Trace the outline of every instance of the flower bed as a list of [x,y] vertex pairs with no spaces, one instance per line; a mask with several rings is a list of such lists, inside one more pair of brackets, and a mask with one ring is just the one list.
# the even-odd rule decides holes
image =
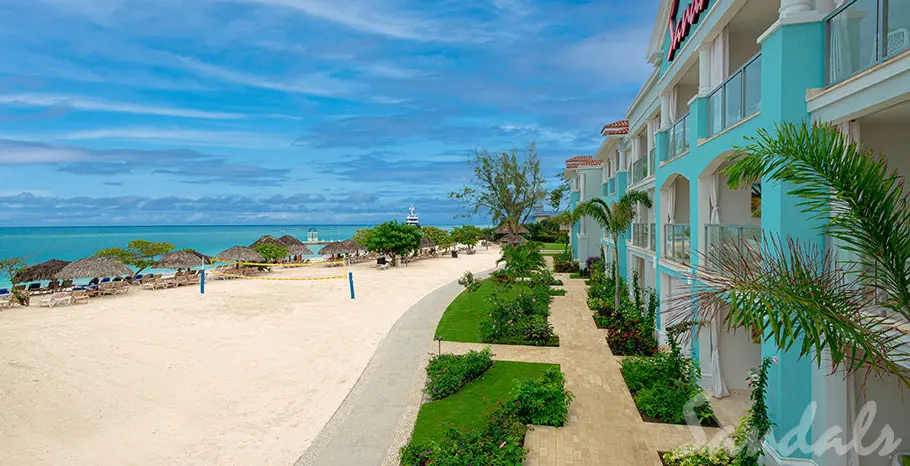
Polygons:
[[489,314],[481,323],[481,337],[484,343],[510,344],[538,346],[558,346],[559,340],[555,334],[552,325],[548,322],[550,299],[550,288],[546,286],[533,286],[526,287],[520,285],[517,296],[492,295]]
[[[588,307],[594,311],[593,318],[598,328],[608,329],[607,343],[615,356],[651,356],[657,351],[656,327],[657,299],[653,292],[649,292],[647,308],[643,304],[642,290],[638,285],[637,275],[633,275],[634,293],[634,300],[628,298],[627,288],[620,277],[620,308],[615,307],[615,282],[613,278],[606,278],[594,272],[591,281],[592,283],[588,290]],[[596,272],[598,268],[591,268]]]
[[479,377],[490,368],[493,363],[491,351],[488,347],[481,351],[471,351],[464,355],[441,354],[430,359],[427,369],[427,379],[425,391],[431,399],[438,400],[446,397],[457,391],[463,386]]

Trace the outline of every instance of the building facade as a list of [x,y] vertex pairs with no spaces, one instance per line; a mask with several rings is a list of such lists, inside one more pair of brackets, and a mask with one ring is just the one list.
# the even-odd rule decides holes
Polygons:
[[[772,130],[777,122],[829,122],[883,157],[904,178],[910,169],[907,132],[910,128],[910,0],[663,0],[655,22],[647,59],[655,68],[627,111],[626,119],[603,127],[604,139],[593,159],[601,162],[602,198],[613,202],[630,190],[647,192],[654,207],[640,210],[630,233],[618,246],[601,236],[601,244],[626,278],[638,271],[645,286],[654,289],[664,301],[685,291],[701,257],[699,253],[722,244],[759,245],[765,235],[790,237],[837,251],[837,243],[819,232],[788,193],[794,186],[763,182],[731,190],[723,173],[729,155],[762,128]],[[837,427],[850,433],[860,407],[867,401],[876,401],[878,409],[865,444],[871,444],[886,423],[903,442],[902,451],[910,449],[910,395],[893,380],[855,380],[829,370],[742,332],[728,332],[711,324],[700,330],[690,354],[701,362],[704,386],[722,398],[728,390],[743,389],[745,369],[758,366],[763,356],[777,356],[781,362],[773,366],[768,401],[775,425],[773,435],[778,441],[791,432],[805,429],[810,444]],[[796,450],[772,441],[765,445],[767,464],[838,466],[891,466],[892,458]],[[592,255],[589,243],[572,250],[579,262]],[[588,183],[597,176],[586,170],[566,170],[574,179],[584,172]],[[804,415],[814,401],[818,412],[807,422]],[[666,342],[665,324],[659,321],[661,342]]]

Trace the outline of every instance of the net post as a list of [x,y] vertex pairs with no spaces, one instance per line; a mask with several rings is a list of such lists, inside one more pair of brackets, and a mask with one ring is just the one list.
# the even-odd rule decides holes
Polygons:
[[205,269],[204,266],[200,272],[200,294],[204,294],[205,292]]
[[350,295],[352,300],[356,299],[355,298],[355,292],[354,287],[353,276],[352,272],[348,272],[349,283],[350,289]]

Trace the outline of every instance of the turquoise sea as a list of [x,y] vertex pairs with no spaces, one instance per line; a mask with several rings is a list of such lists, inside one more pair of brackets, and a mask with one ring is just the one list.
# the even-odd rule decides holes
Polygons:
[[[263,235],[282,236],[287,234],[306,241],[308,228],[317,228],[320,240],[340,240],[352,237],[356,230],[371,225],[277,225],[273,226],[135,226],[83,227],[0,227],[0,258],[23,257],[30,265],[53,259],[72,261],[89,256],[99,249],[111,247],[125,247],[128,242],[135,239],[170,242],[178,248],[191,248],[208,255],[214,255],[228,248],[238,245],[248,246]],[[0,288],[9,287],[8,277],[0,277]],[[314,252],[318,252],[318,247],[310,247]]]

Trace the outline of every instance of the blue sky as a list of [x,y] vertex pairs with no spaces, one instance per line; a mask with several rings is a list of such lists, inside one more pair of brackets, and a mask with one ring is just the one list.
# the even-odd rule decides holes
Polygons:
[[446,195],[470,178],[466,158],[476,147],[502,150],[536,141],[546,172],[556,174],[567,157],[594,153],[600,141],[599,128],[620,118],[650,71],[645,54],[657,0],[536,1],[284,0],[0,0],[0,226],[144,224],[371,223],[402,216],[413,202],[425,222],[454,223],[459,210]]

